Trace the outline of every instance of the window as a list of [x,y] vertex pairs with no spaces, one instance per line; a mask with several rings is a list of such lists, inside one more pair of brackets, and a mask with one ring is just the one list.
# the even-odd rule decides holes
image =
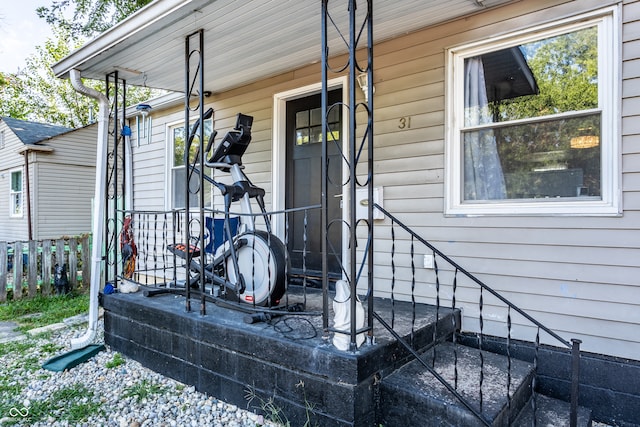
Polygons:
[[447,214],[617,214],[617,162],[618,130],[616,118],[617,82],[617,51],[613,17],[610,11],[605,15],[580,18],[552,28],[538,28],[496,41],[449,50],[449,74],[451,86],[449,102],[450,132],[448,136]]
[[15,217],[21,217],[23,214],[23,175],[21,170],[17,170],[10,173],[10,216]]
[[[296,145],[304,145],[322,142],[322,112],[320,107],[308,110],[298,111],[295,118]],[[329,109],[327,120],[328,130],[328,141],[336,141],[340,139],[340,108],[333,108]]]
[[[177,125],[169,127],[169,167],[170,171],[169,176],[170,181],[168,186],[170,191],[171,208],[176,209],[185,208],[185,184],[187,169],[184,164],[185,140],[185,126]],[[199,207],[199,199],[195,195],[198,189],[200,179],[198,173],[191,173],[190,184],[191,193],[189,201],[190,207]],[[192,165],[196,159],[197,152],[199,145],[199,137],[196,135],[190,147],[189,159]],[[207,141],[212,132],[213,124],[212,120],[210,119],[204,121],[204,134]],[[206,191],[211,186],[206,186],[205,193],[205,204],[210,203],[211,197],[211,191]],[[198,170],[202,170],[199,164],[195,164]]]

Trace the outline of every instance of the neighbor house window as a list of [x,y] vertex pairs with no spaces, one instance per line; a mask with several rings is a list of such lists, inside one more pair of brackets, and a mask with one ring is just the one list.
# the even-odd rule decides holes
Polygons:
[[447,214],[528,214],[532,213],[583,214],[618,214],[616,195],[618,128],[616,123],[617,63],[613,11],[603,15],[586,17],[551,28],[538,28],[496,41],[453,49],[449,53],[449,72],[451,88],[449,102],[450,132],[448,137]]
[[[185,138],[185,129],[183,125],[169,126],[169,170],[169,185],[171,208],[176,209],[185,208],[185,188],[187,172],[184,159],[186,141]],[[199,175],[194,171],[190,176],[190,187],[191,189],[189,203],[190,207],[199,207],[199,199],[197,195],[200,179]],[[199,144],[199,138],[197,135],[190,146],[189,159],[190,164],[195,165],[198,170],[202,171],[202,169],[197,161],[196,157]],[[213,124],[211,119],[204,121],[204,131],[205,139],[207,142],[212,132]],[[210,203],[211,197],[210,186],[205,184],[205,205]],[[210,174],[210,171],[204,170],[205,174]]]
[[21,170],[17,170],[10,173],[10,216],[17,217],[21,217],[23,214],[23,175]]

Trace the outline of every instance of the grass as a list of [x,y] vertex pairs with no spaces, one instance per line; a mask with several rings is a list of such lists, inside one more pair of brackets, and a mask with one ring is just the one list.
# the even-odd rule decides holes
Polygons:
[[160,394],[165,392],[166,388],[157,384],[153,383],[146,379],[145,379],[131,386],[125,388],[122,397],[125,398],[131,398],[135,397],[137,402],[140,402],[150,396],[154,394]]
[[[12,374],[13,370],[18,367],[32,373],[37,372],[41,366],[42,359],[59,352],[64,347],[50,342],[40,343],[52,334],[46,332],[35,337],[0,344],[0,359],[4,364],[0,377],[0,417],[10,416],[5,425],[20,423],[29,424],[48,420],[50,416],[60,421],[66,421],[71,425],[83,422],[91,416],[101,414],[100,403],[96,401],[96,397],[86,386],[79,384],[60,389],[41,400],[32,400],[26,407],[19,397],[26,386],[25,382],[16,379]],[[0,304],[0,321],[12,321],[18,323],[18,329],[23,331],[63,321],[65,318],[88,312],[89,306],[88,294],[76,293],[58,296],[38,296],[28,299],[14,300]],[[31,352],[35,345],[39,348],[36,353]],[[38,376],[46,378],[48,374],[42,374]]]
[[[98,415],[102,413],[101,407],[101,403],[95,401],[96,395],[83,384],[77,383],[70,386],[59,389],[52,393],[48,399],[31,401],[28,407],[24,407],[20,404],[12,406],[23,410],[23,415],[20,421],[30,423],[42,422],[51,417],[58,421],[67,421],[71,424],[78,423],[85,421],[92,415]],[[13,421],[18,422],[17,417]]]
[[110,361],[106,362],[105,367],[109,369],[117,367],[124,364],[125,363],[125,359],[123,358],[121,354],[116,352]]
[[[269,420],[285,427],[291,427],[291,423],[280,407],[276,404],[274,396],[270,396],[266,399],[260,396],[254,387],[250,387],[245,390],[245,397],[248,406],[251,406],[252,402],[256,401],[259,406],[253,406],[263,412],[265,417]],[[304,382],[301,380],[296,386],[296,388],[301,389],[305,404],[305,413],[306,419],[302,427],[319,427],[317,421],[311,421],[315,412],[315,404],[310,402],[307,398],[305,389],[304,388]]]
[[80,314],[87,313],[89,309],[89,298],[88,294],[72,294],[49,296],[37,295],[35,298],[16,300],[0,304],[0,321],[14,321],[20,324],[18,329],[23,331],[60,322],[66,318]]

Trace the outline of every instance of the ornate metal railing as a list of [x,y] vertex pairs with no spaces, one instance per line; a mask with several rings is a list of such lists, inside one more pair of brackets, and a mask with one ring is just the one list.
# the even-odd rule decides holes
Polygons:
[[[185,259],[178,256],[170,248],[177,244],[187,244],[203,250],[205,263],[209,262],[213,259],[218,239],[222,237],[224,212],[211,209],[203,209],[204,214],[202,218],[200,210],[191,210],[188,214],[184,208],[166,211],[149,211],[131,210],[122,212],[129,225],[121,228],[131,230],[131,241],[126,243],[135,247],[135,255],[133,264],[125,264],[129,261],[125,255],[129,249],[123,250],[123,235],[120,236],[119,271],[114,284],[116,288],[123,279],[150,288],[185,290],[191,273],[198,273],[192,269],[187,268]],[[284,229],[283,244],[287,247],[290,239],[289,226],[294,215],[302,216],[302,222],[306,224],[310,212],[321,208],[316,205],[271,212],[254,214],[256,229],[266,230],[264,214],[271,224],[281,216]],[[306,270],[306,258],[310,250],[303,246],[300,250],[302,256],[302,268],[296,271],[295,283],[302,291],[304,307],[306,304],[307,288],[314,285],[307,279],[310,272]],[[202,296],[202,291],[185,294],[186,309],[191,310],[190,300]],[[285,250],[285,276],[291,279],[290,260]],[[232,220],[248,214],[229,212]],[[282,302],[283,307],[288,305],[288,293],[285,292]],[[303,227],[302,241],[307,242],[307,228]],[[206,306],[201,307],[201,311],[206,314]],[[206,224],[199,225],[203,217]],[[206,299],[202,298],[201,303],[206,305]],[[210,292],[210,284],[206,283],[207,288]],[[198,287],[203,283],[198,280]],[[285,285],[289,286],[290,279]]]
[[[493,296],[492,305],[501,303],[506,309],[504,352],[507,358],[507,378],[504,392],[509,409],[512,401],[511,379],[513,358],[511,354],[512,341],[514,340],[512,319],[515,312],[525,322],[535,329],[533,364],[534,375],[531,386],[533,395],[531,400],[534,426],[536,418],[536,394],[538,363],[541,333],[545,333],[558,346],[565,347],[571,351],[570,426],[576,426],[577,418],[579,383],[580,340],[576,339],[568,341],[544,325],[472,274],[431,244],[378,204],[373,205],[391,220],[390,230],[391,250],[390,264],[392,273],[390,287],[390,296],[393,306],[397,296],[398,271],[402,262],[409,262],[409,267],[410,295],[411,301],[415,304],[417,295],[425,296],[424,290],[418,291],[416,266],[417,254],[426,252],[433,257],[433,278],[434,294],[431,299],[435,303],[437,320],[444,299],[450,300],[450,308],[454,311],[464,306],[458,302],[458,293],[461,280],[465,277],[465,286],[476,286],[479,291],[476,305],[478,312],[478,329],[474,332],[480,365],[478,392],[479,407],[475,406],[458,393],[457,344],[460,336],[456,330],[453,335],[454,380],[452,385],[433,369],[436,357],[435,346],[431,351],[431,361],[424,359],[412,345],[393,332],[394,322],[393,314],[390,325],[374,313],[374,317],[398,339],[414,356],[428,370],[480,420],[488,426],[492,423],[483,415],[484,347],[484,342],[490,335],[485,333],[485,301],[488,295]],[[397,247],[401,242],[409,244],[409,254],[398,254]],[[434,339],[438,336],[436,320],[433,333]],[[398,231],[403,231],[407,234],[400,239]],[[444,285],[448,286],[446,298],[443,294]],[[450,284],[446,285],[444,280],[450,277]],[[414,314],[412,322],[412,330],[416,320]],[[470,307],[469,297],[464,305]],[[383,237],[378,234],[378,241]],[[407,299],[405,294],[402,299]]]

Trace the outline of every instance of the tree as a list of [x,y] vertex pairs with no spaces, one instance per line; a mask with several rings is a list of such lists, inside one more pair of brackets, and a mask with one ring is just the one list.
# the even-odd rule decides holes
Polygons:
[[[0,115],[21,119],[50,123],[75,128],[90,124],[92,111],[98,112],[97,101],[82,95],[74,90],[69,80],[56,78],[50,66],[66,56],[74,49],[83,44],[80,38],[72,36],[69,30],[53,27],[54,36],[46,40],[43,46],[36,46],[36,53],[27,58],[25,67],[14,74],[0,74]],[[160,93],[150,89],[128,86],[127,91],[127,100],[131,106]],[[105,93],[105,81],[85,80],[83,84]]]
[[[37,9],[38,16],[44,19],[52,26],[67,30],[73,36],[91,37],[103,32],[115,24],[121,21],[139,9],[151,2],[151,0],[56,0],[48,7],[43,6]],[[64,16],[68,9],[74,9],[71,18]]]
[[29,110],[28,105],[28,101],[25,97],[21,96],[24,91],[24,85],[18,74],[14,73],[4,73],[0,72],[0,116],[7,116],[23,120],[28,119],[28,114]]
[[[535,78],[539,90],[537,94],[495,101],[489,106],[495,122],[515,121],[563,113],[586,111],[590,114],[582,114],[557,116],[553,119],[517,123],[493,129],[503,170],[507,179],[508,198],[518,198],[533,194],[536,198],[545,194],[536,194],[533,188],[545,179],[549,181],[559,178],[542,178],[546,170],[549,175],[570,174],[572,170],[583,174],[581,187],[587,187],[589,196],[600,196],[600,144],[578,147],[571,141],[580,136],[600,137],[601,115],[597,110],[598,104],[598,34],[595,26],[525,44],[520,47]],[[564,170],[569,172],[554,172],[554,170]]]

